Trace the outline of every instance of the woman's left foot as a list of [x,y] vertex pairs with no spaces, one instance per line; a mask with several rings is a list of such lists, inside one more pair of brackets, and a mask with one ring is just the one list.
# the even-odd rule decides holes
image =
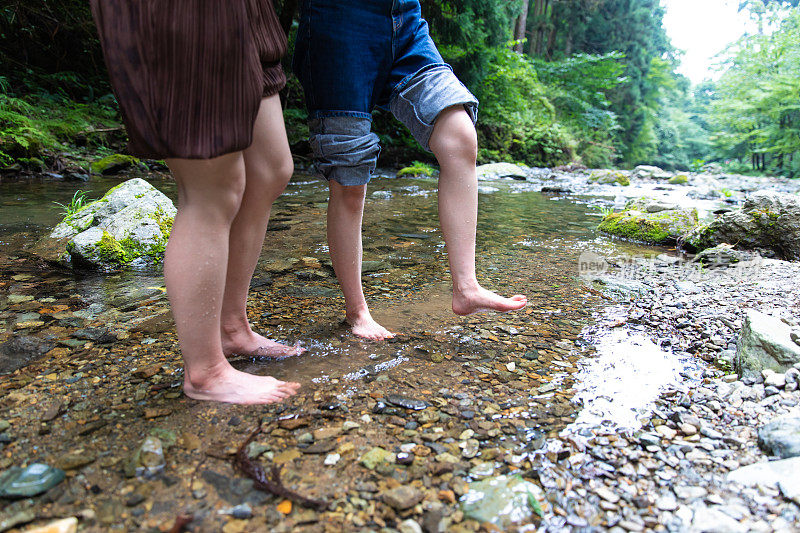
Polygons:
[[260,357],[267,357],[279,359],[299,355],[306,351],[304,348],[300,347],[299,343],[291,346],[274,341],[250,331],[249,333],[230,336],[227,339],[223,331],[223,351],[226,357],[237,356]]

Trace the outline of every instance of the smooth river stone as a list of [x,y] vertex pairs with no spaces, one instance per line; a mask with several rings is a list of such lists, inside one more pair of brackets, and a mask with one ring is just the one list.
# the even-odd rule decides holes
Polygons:
[[65,474],[63,470],[39,463],[33,463],[25,468],[13,467],[0,475],[0,497],[15,498],[23,498],[35,496],[43,493],[65,480]]

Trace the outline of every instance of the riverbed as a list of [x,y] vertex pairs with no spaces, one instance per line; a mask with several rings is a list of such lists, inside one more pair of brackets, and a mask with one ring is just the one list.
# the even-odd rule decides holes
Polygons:
[[[674,524],[629,499],[597,492],[609,461],[596,453],[622,435],[636,448],[634,434],[660,417],[658,402],[724,373],[663,341],[666,333],[628,323],[628,307],[648,280],[604,286],[580,276],[581,254],[671,262],[680,258],[677,251],[612,240],[596,232],[601,206],[618,200],[620,189],[590,188],[580,175],[557,178],[569,193],[541,194],[542,179],[482,181],[477,256],[479,280],[497,292],[527,294],[530,304],[519,313],[459,317],[451,313],[446,254],[437,221],[435,179],[397,179],[386,173],[371,181],[364,220],[365,292],[376,319],[399,336],[378,344],[354,338],[343,324],[343,301],[328,261],[325,243],[326,185],[307,175],[297,174],[276,204],[253,283],[248,309],[253,325],[267,336],[306,347],[304,355],[278,361],[240,358],[233,364],[244,370],[302,382],[302,392],[283,404],[253,408],[195,402],[181,395],[181,361],[159,271],[92,273],[51,267],[27,252],[61,217],[54,202],[66,203],[79,187],[96,199],[121,180],[99,177],[86,184],[39,182],[4,183],[0,192],[0,324],[0,344],[26,354],[1,380],[0,424],[4,423],[0,470],[40,461],[66,470],[67,480],[36,499],[1,500],[0,525],[11,527],[56,517],[77,516],[83,531],[171,529],[179,515],[191,516],[188,527],[195,531],[393,531],[419,523],[426,531],[478,529],[457,503],[475,480],[513,473],[541,486],[542,518],[513,526],[526,530],[672,529]],[[285,487],[327,503],[324,510],[303,508],[257,490],[231,464],[238,447],[258,427],[256,461],[278,467]],[[150,474],[137,473],[131,461],[146,435],[154,435],[164,448],[164,464]],[[384,494],[403,486],[420,498],[406,507]],[[156,173],[148,181],[174,199],[174,182]],[[378,447],[387,454],[376,464],[363,459]],[[711,213],[713,200],[700,198]]]

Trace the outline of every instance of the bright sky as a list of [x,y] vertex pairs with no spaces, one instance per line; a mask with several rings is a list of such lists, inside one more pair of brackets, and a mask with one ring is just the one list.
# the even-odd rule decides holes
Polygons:
[[695,84],[706,78],[717,79],[720,73],[713,72],[714,56],[723,50],[727,45],[740,37],[748,25],[748,16],[737,11],[739,0],[660,0],[666,9],[664,25],[674,47],[685,52],[678,72],[685,75]]

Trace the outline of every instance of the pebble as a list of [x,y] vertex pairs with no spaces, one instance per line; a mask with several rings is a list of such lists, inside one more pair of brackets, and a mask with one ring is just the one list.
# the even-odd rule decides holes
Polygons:
[[381,495],[382,500],[396,510],[405,510],[415,505],[421,501],[424,495],[420,490],[412,486],[404,485],[383,492]]

